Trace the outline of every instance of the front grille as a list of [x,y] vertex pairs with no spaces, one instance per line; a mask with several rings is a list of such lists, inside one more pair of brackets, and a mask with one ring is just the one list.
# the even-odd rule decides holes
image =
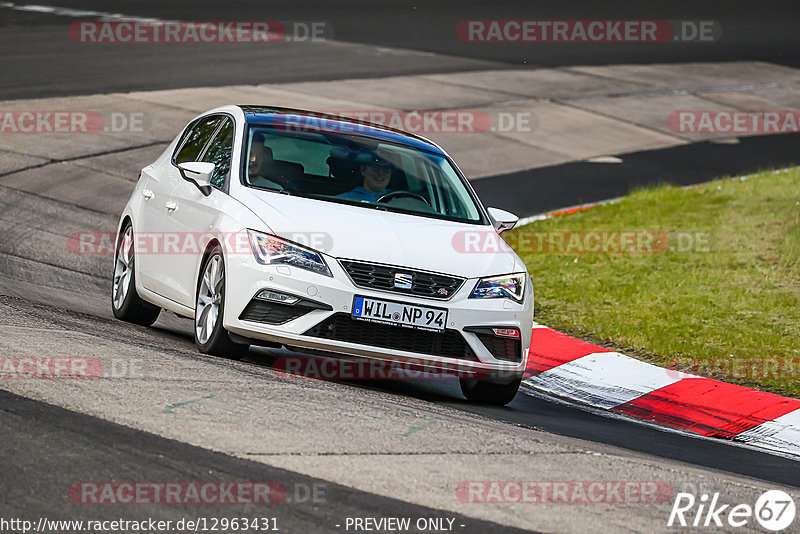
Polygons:
[[269,302],[257,299],[253,299],[248,304],[238,319],[276,325],[285,323],[306,314],[314,308],[300,305],[302,304],[289,305]]
[[336,313],[307,331],[304,335],[383,348],[393,349],[435,356],[477,361],[475,354],[458,331],[449,329],[441,333],[413,329],[397,326],[373,323],[352,319],[348,313]]
[[[450,298],[461,286],[465,282],[464,278],[409,269],[401,267],[384,265],[346,260],[338,260],[349,275],[356,286],[364,288],[395,292],[420,297],[440,299],[445,300]],[[404,288],[395,286],[395,274],[412,275],[411,288]]]
[[488,334],[482,334],[478,333],[477,336],[490,353],[497,359],[519,363],[521,359],[521,344],[520,340],[495,336]]

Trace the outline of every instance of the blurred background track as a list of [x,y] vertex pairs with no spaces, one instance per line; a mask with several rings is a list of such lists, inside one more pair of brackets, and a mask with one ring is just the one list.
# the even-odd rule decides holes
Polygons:
[[[0,70],[5,74],[0,82],[0,99],[169,88],[337,79],[508,68],[560,67],[582,65],[683,63],[694,62],[764,61],[800,67],[800,34],[797,30],[799,8],[794,2],[771,0],[755,3],[743,0],[700,2],[685,0],[649,4],[631,0],[598,3],[588,0],[565,2],[493,1],[479,5],[451,0],[425,2],[352,0],[340,2],[315,1],[188,1],[127,0],[110,2],[99,0],[48,0],[41,2],[0,2]],[[96,45],[72,43],[66,36],[70,22],[98,19],[88,15],[60,16],[44,10],[19,10],[31,4],[163,19],[228,21],[232,20],[325,21],[331,25],[334,41],[325,43],[296,42],[275,44],[175,45]],[[661,43],[464,43],[455,36],[458,21],[473,19],[580,19],[713,20],[722,27],[722,38],[715,42]]]

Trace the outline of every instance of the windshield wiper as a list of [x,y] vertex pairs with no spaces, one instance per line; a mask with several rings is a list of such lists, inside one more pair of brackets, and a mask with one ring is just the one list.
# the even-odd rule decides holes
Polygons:
[[291,196],[297,196],[288,190],[284,189],[277,189],[269,187],[262,187],[255,185],[249,185],[249,187],[259,190],[265,191],[274,192]]

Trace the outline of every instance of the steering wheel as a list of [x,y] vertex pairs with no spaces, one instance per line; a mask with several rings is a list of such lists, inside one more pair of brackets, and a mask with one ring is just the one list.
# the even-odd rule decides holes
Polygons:
[[430,204],[424,197],[419,194],[409,191],[394,191],[385,194],[378,198],[376,202],[387,202],[395,198],[413,198],[421,201],[430,207]]

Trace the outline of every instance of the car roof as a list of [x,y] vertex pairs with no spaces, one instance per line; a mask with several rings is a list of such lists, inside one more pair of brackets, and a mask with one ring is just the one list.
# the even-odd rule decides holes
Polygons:
[[246,105],[239,105],[245,115],[248,124],[271,125],[286,125],[286,120],[291,120],[292,124],[299,128],[307,127],[309,131],[331,132],[356,135],[380,141],[390,142],[445,155],[444,151],[432,141],[420,136],[389,127],[365,121],[325,113],[282,107]]

